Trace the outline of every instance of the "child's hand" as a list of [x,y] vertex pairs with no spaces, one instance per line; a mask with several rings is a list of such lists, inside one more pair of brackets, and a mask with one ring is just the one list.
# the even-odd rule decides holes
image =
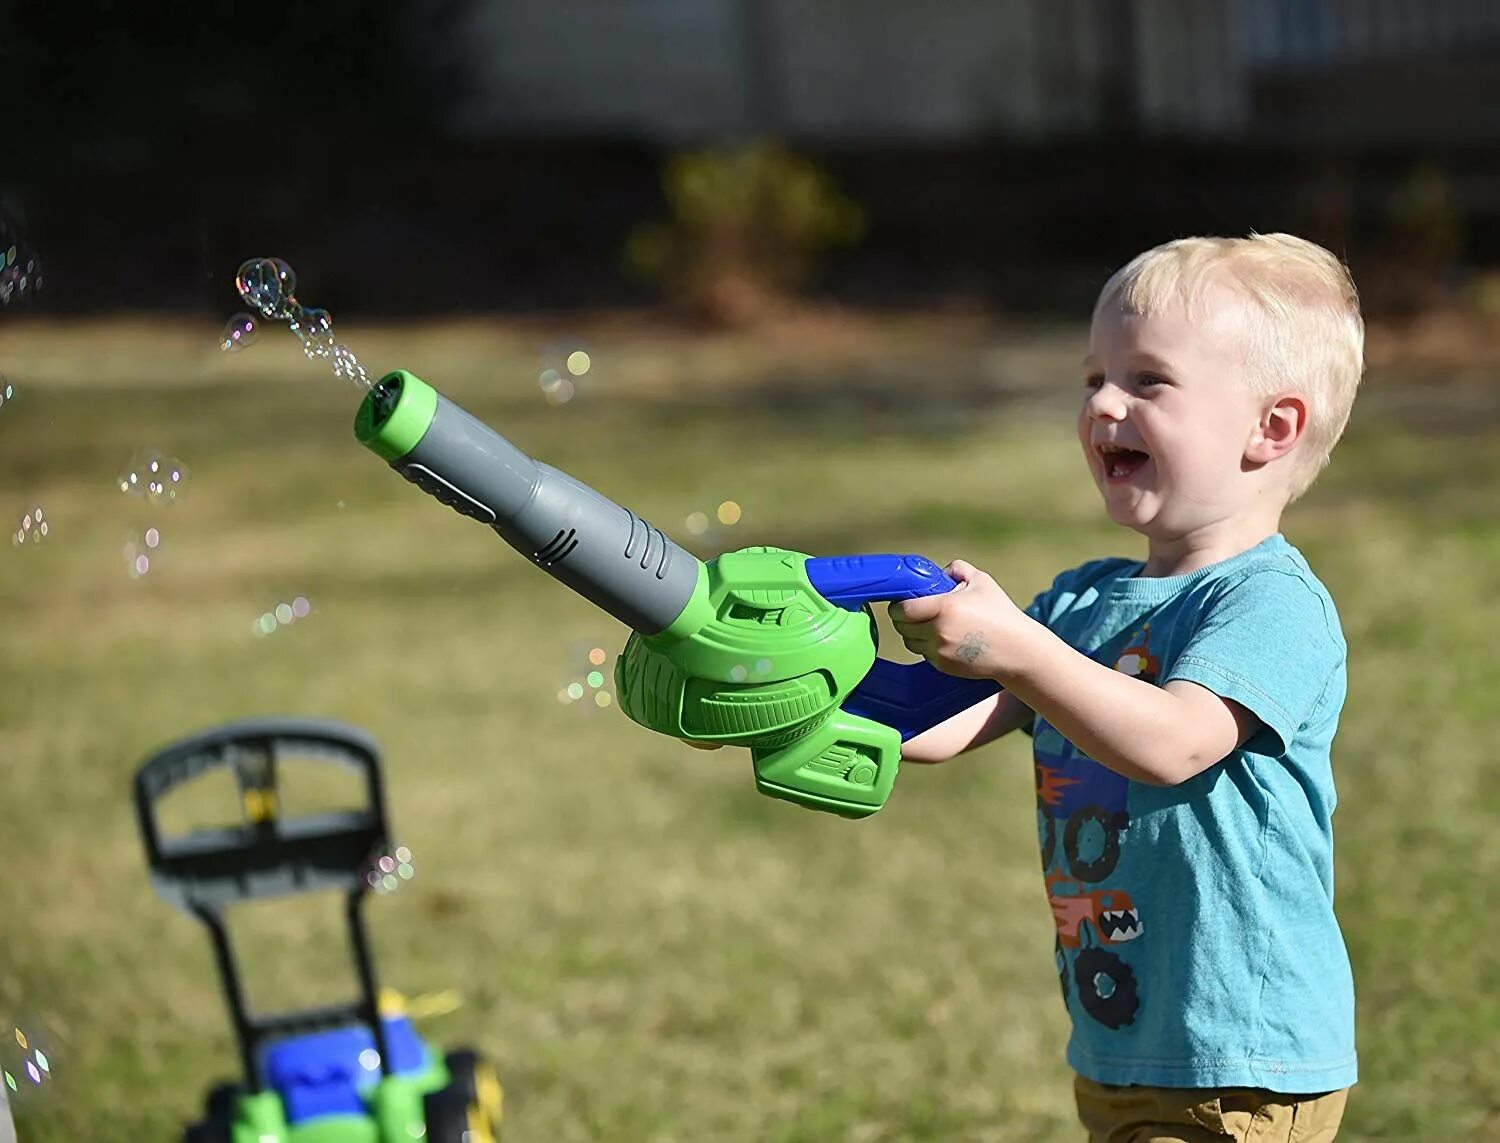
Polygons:
[[944,594],[921,597],[890,604],[887,612],[907,648],[923,657],[936,668],[950,675],[968,678],[996,678],[1007,666],[1006,651],[1016,643],[1011,634],[1017,632],[1026,617],[991,576],[964,561],[955,560],[945,569],[960,585]]

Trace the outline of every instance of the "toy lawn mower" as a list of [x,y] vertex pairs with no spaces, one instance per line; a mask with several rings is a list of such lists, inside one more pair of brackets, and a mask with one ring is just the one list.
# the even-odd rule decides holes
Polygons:
[[[423,1041],[400,1006],[382,1002],[362,914],[371,859],[388,845],[377,745],[358,729],[321,720],[259,719],[232,723],[173,743],[143,762],[134,779],[135,802],[154,887],[166,901],[198,918],[209,930],[239,1051],[243,1081],[218,1085],[208,1095],[203,1119],[187,1128],[183,1143],[435,1143],[493,1143],[501,1113],[502,1093],[493,1069],[475,1052],[461,1049],[441,1055]],[[238,902],[342,889],[359,991],[353,1003],[265,1015],[249,1011],[224,916]],[[221,767],[232,771],[239,795],[243,824],[163,837],[158,817],[159,802],[172,790]],[[292,818],[282,816],[277,764],[289,757],[354,769],[363,780],[363,806]]]

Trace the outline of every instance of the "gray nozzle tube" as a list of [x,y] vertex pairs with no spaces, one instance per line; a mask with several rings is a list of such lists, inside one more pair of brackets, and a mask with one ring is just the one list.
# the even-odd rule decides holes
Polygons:
[[[430,424],[412,449],[389,463],[407,479],[458,511],[487,524],[527,559],[637,632],[651,636],[665,630],[682,614],[698,586],[701,562],[640,517],[557,469],[536,461],[457,405],[438,394]],[[406,383],[424,384],[405,374]]]

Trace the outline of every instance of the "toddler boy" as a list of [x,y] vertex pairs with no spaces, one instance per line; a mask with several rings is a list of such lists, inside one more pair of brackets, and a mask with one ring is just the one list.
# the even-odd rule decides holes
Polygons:
[[1057,970],[1073,1028],[1067,1051],[1080,1116],[1092,1143],[1240,1140],[1310,1142],[1334,1139],[1355,1074],[1353,977],[1333,908],[1330,749],[1346,692],[1346,647],[1333,599],[1280,528],[1281,512],[1313,483],[1344,429],[1363,369],[1364,330],[1356,290],[1343,264],[1322,247],[1287,234],[1175,240],[1138,256],[1105,284],[1094,310],[1077,430],[1085,459],[1111,520],[1146,537],[1146,559],[1102,558],[1061,573],[1023,612],[988,574],[958,560],[949,569],[961,586],[950,593],[890,605],[890,615],[906,646],[949,674],[998,679],[1002,692],[904,744],[905,758],[936,763],[1019,728],[1032,735],[1042,864],[1055,924]]

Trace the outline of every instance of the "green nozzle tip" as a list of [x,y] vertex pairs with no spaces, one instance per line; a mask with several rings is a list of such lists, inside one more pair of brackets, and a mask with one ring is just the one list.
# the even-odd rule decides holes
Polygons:
[[437,392],[406,370],[396,370],[383,377],[369,392],[359,408],[354,426],[357,440],[388,461],[396,461],[411,451],[421,440],[431,423],[437,409]]

